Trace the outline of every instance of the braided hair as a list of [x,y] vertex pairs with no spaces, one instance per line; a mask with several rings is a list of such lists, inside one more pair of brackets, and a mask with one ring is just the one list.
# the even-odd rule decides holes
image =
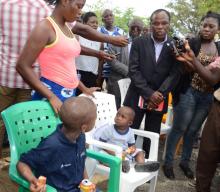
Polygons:
[[201,22],[205,20],[207,18],[213,18],[217,20],[218,24],[218,28],[220,29],[220,14],[210,11],[208,11],[205,16],[202,17]]

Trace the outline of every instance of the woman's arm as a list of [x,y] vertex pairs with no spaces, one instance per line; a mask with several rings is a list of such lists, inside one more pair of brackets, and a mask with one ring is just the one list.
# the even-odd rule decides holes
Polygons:
[[[102,76],[103,67],[104,61],[103,59],[99,59],[98,72],[98,76],[96,82],[97,86],[101,88],[102,91],[102,87],[104,79]],[[104,49],[104,44],[102,43],[101,42],[100,51],[103,51]]]
[[196,71],[204,80],[214,86],[216,84],[220,81],[220,68],[210,69],[205,67],[201,64],[197,58],[194,58],[194,59],[193,63]]
[[97,50],[99,51],[83,46],[82,44],[81,47],[81,51],[80,55],[84,55],[96,57],[100,59],[102,59],[111,60],[115,58],[115,56],[106,52],[105,52],[101,50]]
[[78,90],[79,88],[81,92],[87,95],[93,96],[94,98],[93,92],[94,92],[101,89],[98,87],[91,87],[89,88],[84,85],[81,81],[79,81]]
[[200,62],[195,56],[194,52],[192,50],[189,46],[188,42],[185,43],[186,52],[181,54],[181,55],[177,57],[177,60],[184,62],[185,65],[187,65],[187,67],[191,68],[195,71],[208,83],[212,85],[213,85],[217,84],[220,80],[220,68],[216,67],[215,69],[203,66]]
[[17,64],[16,68],[19,73],[28,84],[35,90],[40,93],[49,100],[56,113],[58,112],[61,106],[62,102],[45,86],[44,86],[35,73],[32,66],[38,57],[39,55],[46,45],[52,43],[55,39],[55,33],[49,25],[48,25],[46,20],[44,20],[37,25],[32,32],[17,62]]
[[95,30],[89,26],[87,25],[82,24],[78,22],[76,22],[76,23],[72,29],[73,33],[75,33],[87,39],[95,41],[104,42],[110,43],[117,46],[126,46],[128,43],[127,37],[123,36],[119,36],[113,37],[114,36],[105,35]]

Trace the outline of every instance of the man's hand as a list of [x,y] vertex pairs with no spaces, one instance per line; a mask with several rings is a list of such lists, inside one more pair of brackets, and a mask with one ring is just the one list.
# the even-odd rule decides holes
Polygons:
[[113,54],[110,54],[104,51],[100,50],[99,53],[99,58],[102,59],[109,61],[111,61],[117,57]]
[[111,44],[115,45],[116,46],[124,47],[128,44],[128,40],[126,36],[113,36],[115,37],[111,36],[110,35],[111,39]]
[[160,91],[155,91],[151,96],[149,99],[149,102],[151,102],[156,105],[158,106],[163,100],[164,98],[162,94],[163,93],[158,92]]
[[153,110],[157,108],[158,106],[164,99],[163,95],[159,91],[155,91],[151,96],[149,99],[147,107],[148,110]]
[[154,103],[150,101],[147,103],[147,110],[152,111],[150,110],[154,110],[159,106]]
[[52,96],[48,99],[50,103],[53,108],[55,113],[58,114],[62,105],[62,101],[56,96],[54,95]]

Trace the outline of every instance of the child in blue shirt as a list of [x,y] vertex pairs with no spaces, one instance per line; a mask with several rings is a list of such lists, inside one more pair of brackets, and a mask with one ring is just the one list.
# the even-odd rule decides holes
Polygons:
[[[62,106],[59,114],[63,124],[58,125],[56,131],[41,141],[37,148],[35,148],[26,153],[21,155],[20,160],[17,165],[17,168],[19,172],[24,178],[30,182],[30,190],[40,192],[45,191],[45,186],[39,186],[37,178],[42,175],[47,178],[47,183],[55,188],[60,192],[79,192],[78,186],[83,179],[88,177],[85,170],[85,156],[86,158],[85,136],[84,132],[90,131],[94,126],[96,118],[96,106],[91,99],[84,97],[77,97],[75,98],[70,98],[65,101]],[[31,171],[33,170],[35,174]]]

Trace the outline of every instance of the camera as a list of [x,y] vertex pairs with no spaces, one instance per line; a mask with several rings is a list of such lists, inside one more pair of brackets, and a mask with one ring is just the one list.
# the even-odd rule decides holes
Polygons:
[[172,50],[176,56],[178,56],[182,53],[186,52],[184,41],[185,40],[181,38],[176,35],[173,35],[172,39],[173,39],[171,42],[171,46]]

